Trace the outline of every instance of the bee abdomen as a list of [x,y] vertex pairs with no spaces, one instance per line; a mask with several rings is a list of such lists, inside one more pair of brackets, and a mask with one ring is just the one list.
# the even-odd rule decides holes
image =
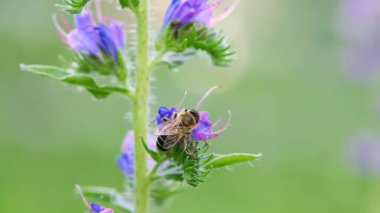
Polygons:
[[169,150],[164,148],[165,144],[164,144],[167,138],[167,135],[161,135],[157,137],[156,144],[158,150],[163,151],[167,151]]

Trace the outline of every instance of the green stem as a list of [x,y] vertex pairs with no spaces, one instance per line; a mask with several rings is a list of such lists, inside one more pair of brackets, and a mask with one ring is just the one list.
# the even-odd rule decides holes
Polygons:
[[148,30],[148,0],[140,0],[140,3],[137,9],[136,14],[138,30],[137,32],[138,42],[136,80],[136,89],[133,101],[133,118],[135,138],[135,178],[136,182],[135,187],[135,213],[148,213],[149,201],[149,185],[147,161],[147,154],[144,149],[141,138],[147,138],[148,114],[149,83],[150,79],[149,60],[148,56],[149,52],[148,41],[149,37]]

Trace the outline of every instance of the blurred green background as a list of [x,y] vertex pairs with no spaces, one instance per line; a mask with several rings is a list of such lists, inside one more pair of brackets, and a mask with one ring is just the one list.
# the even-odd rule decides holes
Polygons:
[[[220,26],[234,43],[240,59],[229,69],[214,68],[203,59],[198,59],[189,63],[179,72],[173,72],[163,69],[156,71],[152,90],[156,96],[152,109],[160,105],[172,105],[178,102],[186,89],[190,93],[186,103],[191,106],[195,104],[205,90],[218,83],[225,86],[209,98],[203,107],[212,113],[213,119],[226,118],[227,110],[233,111],[232,127],[211,144],[213,151],[221,153],[238,152],[262,153],[263,157],[253,165],[241,165],[229,170],[220,170],[213,173],[207,182],[196,189],[190,189],[176,198],[165,212],[220,212],[264,212],[306,212],[310,213],[333,212],[355,213],[368,211],[368,207],[375,197],[371,183],[352,168],[346,154],[348,138],[362,129],[380,130],[378,119],[373,117],[371,105],[375,92],[350,80],[342,69],[340,63],[342,43],[336,35],[335,24],[339,1],[331,0],[310,1],[300,0],[277,1],[273,0],[259,1],[242,1],[234,14]],[[115,163],[124,135],[131,127],[129,119],[130,104],[122,98],[114,96],[104,101],[94,101],[89,94],[56,82],[21,72],[18,67],[20,63],[60,65],[59,55],[69,52],[57,37],[50,16],[57,11],[54,5],[57,1],[40,0],[4,1],[0,2],[0,50],[0,126],[0,212],[84,212],[84,207],[78,195],[74,194],[74,184],[101,185],[122,187],[123,177]],[[152,1],[157,25],[169,0]],[[116,15],[123,17],[122,11],[118,11]],[[105,14],[114,16],[108,9]]]

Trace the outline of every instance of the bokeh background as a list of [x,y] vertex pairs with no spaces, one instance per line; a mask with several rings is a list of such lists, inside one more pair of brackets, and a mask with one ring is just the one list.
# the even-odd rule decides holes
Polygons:
[[[156,72],[152,90],[156,96],[151,109],[161,105],[172,105],[178,102],[186,89],[190,93],[186,104],[193,106],[205,90],[218,83],[224,87],[211,96],[203,107],[212,113],[214,119],[227,117],[227,109],[233,112],[232,127],[216,140],[212,141],[212,150],[219,153],[242,152],[262,153],[263,157],[252,166],[244,165],[214,172],[205,184],[177,196],[165,212],[200,212],[232,212],[243,213],[252,212],[275,213],[280,212],[337,213],[380,212],[380,182],[374,168],[370,171],[351,156],[352,144],[358,134],[377,134],[380,130],[378,91],[375,77],[365,81],[357,79],[347,71],[347,64],[342,62],[351,40],[344,36],[347,29],[355,32],[357,23],[344,21],[346,16],[342,14],[342,5],[350,0],[326,0],[312,1],[298,0],[276,1],[242,0],[236,11],[230,18],[219,25],[233,42],[238,52],[238,61],[230,68],[225,69],[212,67],[207,59],[196,59],[175,72],[161,69]],[[129,119],[130,104],[122,98],[114,96],[104,101],[95,101],[89,94],[53,81],[23,73],[19,69],[19,63],[60,65],[59,55],[67,53],[67,49],[58,38],[50,16],[57,11],[54,4],[61,1],[35,0],[11,1],[1,0],[0,5],[0,98],[0,212],[84,212],[84,207],[78,195],[74,193],[74,184],[101,185],[122,187],[123,176],[115,164],[124,135],[131,127]],[[157,29],[169,0],[152,1],[155,18],[153,24]],[[105,14],[125,19],[129,28],[133,25],[129,16],[120,11],[105,10]],[[106,8],[113,7],[108,2]]]

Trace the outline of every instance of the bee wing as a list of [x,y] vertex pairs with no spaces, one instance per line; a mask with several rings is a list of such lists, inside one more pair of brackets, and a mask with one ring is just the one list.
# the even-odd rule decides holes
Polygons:
[[182,136],[177,134],[178,135],[167,135],[165,138],[165,139],[160,145],[163,150],[168,150],[172,148],[182,141],[183,139],[183,137]]
[[168,120],[164,122],[163,122],[157,126],[155,133],[157,135],[174,135],[179,134],[179,129],[180,131],[179,124],[179,123],[173,120]]

